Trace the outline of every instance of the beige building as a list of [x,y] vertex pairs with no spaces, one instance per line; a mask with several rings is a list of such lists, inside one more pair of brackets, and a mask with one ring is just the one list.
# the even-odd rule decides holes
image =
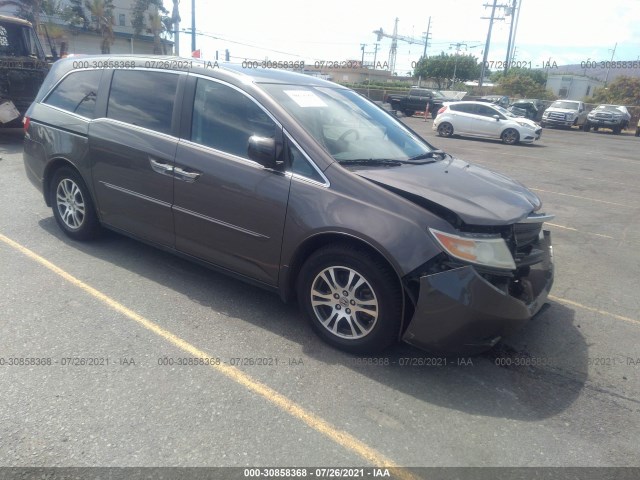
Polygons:
[[604,87],[604,82],[586,76],[574,75],[550,74],[547,79],[546,88],[550,90],[561,99],[574,100],[582,100],[586,97],[592,96],[597,89]]
[[[112,54],[132,53],[137,54],[154,54],[154,41],[153,36],[143,30],[137,37],[131,22],[133,15],[132,8],[133,0],[113,0],[114,7],[114,41],[110,48]],[[102,37],[95,32],[81,27],[76,27],[68,25],[60,18],[41,16],[40,20],[41,24],[51,24],[50,36],[59,54],[63,41],[67,46],[67,54],[100,54]],[[168,38],[162,40],[168,54],[173,54],[173,41]],[[49,46],[45,33],[41,30],[40,35],[43,47],[49,54]],[[15,15],[15,7],[2,7],[2,11],[10,15]],[[62,0],[62,6],[68,5],[68,1]],[[85,8],[85,14],[90,16],[90,12]]]

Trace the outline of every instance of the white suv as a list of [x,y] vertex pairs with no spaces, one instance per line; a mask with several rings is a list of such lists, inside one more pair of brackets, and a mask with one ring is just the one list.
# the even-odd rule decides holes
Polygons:
[[455,134],[500,139],[506,144],[531,143],[540,138],[543,129],[533,121],[522,117],[516,117],[505,109],[499,106],[476,101],[464,101],[460,102],[446,103],[439,111],[432,128],[441,136],[449,137]]

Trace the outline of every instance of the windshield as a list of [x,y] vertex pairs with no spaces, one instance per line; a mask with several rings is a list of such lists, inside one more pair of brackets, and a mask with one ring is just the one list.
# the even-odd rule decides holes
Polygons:
[[574,102],[566,101],[556,101],[550,106],[553,108],[561,108],[565,109],[578,110],[578,103]]
[[398,121],[371,102],[353,91],[347,89],[311,86],[272,84],[266,84],[262,87],[298,121],[305,130],[337,161],[362,160],[380,160],[382,165],[384,161],[394,160],[405,161],[428,154],[432,149],[408,130]]
[[29,57],[44,58],[43,53],[33,29],[27,26],[9,22],[2,22],[0,25],[0,56],[7,57]]
[[440,92],[438,91],[433,91],[433,97],[438,98],[445,98],[447,97]]

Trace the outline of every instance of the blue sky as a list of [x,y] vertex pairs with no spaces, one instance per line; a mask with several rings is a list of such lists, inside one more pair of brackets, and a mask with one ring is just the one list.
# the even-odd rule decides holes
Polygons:
[[[365,59],[372,61],[376,36],[371,32],[380,28],[389,33],[393,30],[394,18],[399,17],[398,34],[417,38],[423,36],[431,15],[431,38],[428,54],[436,54],[442,51],[453,53],[455,49],[450,44],[460,42],[467,43],[467,53],[482,57],[489,21],[480,18],[490,16],[490,9],[482,5],[492,0],[465,0],[375,3],[370,1],[325,0],[311,3],[290,0],[229,2],[212,2],[196,0],[197,31],[222,38],[214,39],[200,34],[197,38],[198,47],[202,49],[205,57],[213,58],[217,49],[222,56],[226,48],[230,50],[233,62],[245,59],[302,60],[311,63],[320,60],[360,59],[362,55],[361,44],[365,44]],[[637,60],[640,55],[640,0],[611,0],[600,3],[575,0],[520,0],[521,10],[516,41],[517,51],[515,60],[529,63],[534,68],[549,60],[560,65],[590,60],[609,61],[616,42],[615,60]],[[494,23],[492,39],[488,57],[488,61],[502,61],[505,57],[511,17]],[[411,62],[421,57],[423,46],[398,42],[397,73],[404,76],[411,68]],[[191,27],[191,0],[181,0],[182,29]],[[387,61],[391,40],[386,37],[379,42],[377,61]],[[181,54],[189,55],[191,40],[189,35],[181,34]],[[510,4],[512,0],[499,0],[498,4]],[[170,0],[165,0],[165,6],[170,7]]]

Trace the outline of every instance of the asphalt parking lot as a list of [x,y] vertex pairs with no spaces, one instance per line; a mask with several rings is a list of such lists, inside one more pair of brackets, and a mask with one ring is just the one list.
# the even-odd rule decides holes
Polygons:
[[[0,289],[0,358],[42,358],[41,365],[0,365],[0,466],[375,466],[640,466],[640,155],[640,140],[629,131],[617,136],[607,133],[544,129],[541,141],[529,146],[506,146],[497,141],[436,137],[429,122],[416,117],[403,120],[429,141],[449,153],[513,177],[533,189],[544,200],[544,210],[557,215],[551,225],[557,277],[549,304],[526,328],[486,355],[433,361],[428,353],[400,344],[376,359],[355,358],[324,345],[300,317],[296,305],[286,305],[276,296],[116,234],[91,243],[75,243],[62,234],[41,197],[24,176],[20,132],[0,133]],[[219,359],[221,364],[177,366],[177,359],[202,355]],[[96,359],[93,365],[80,364],[76,358]]]

